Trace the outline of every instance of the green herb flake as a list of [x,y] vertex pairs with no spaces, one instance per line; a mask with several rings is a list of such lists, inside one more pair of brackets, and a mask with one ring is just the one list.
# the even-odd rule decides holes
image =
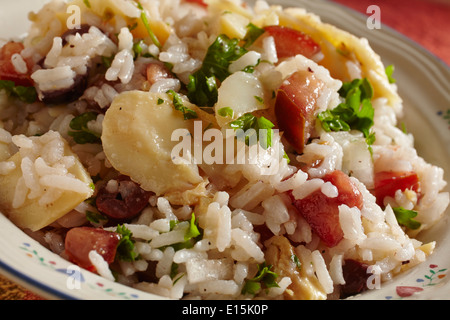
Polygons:
[[32,103],[36,101],[37,99],[37,93],[35,87],[16,86],[14,82],[9,80],[0,80],[0,90],[4,90],[10,95],[17,98],[22,101],[26,103]]
[[413,219],[418,215],[417,211],[409,210],[405,209],[402,207],[395,207],[397,208],[393,208],[393,211],[399,224],[408,228],[412,230],[416,230],[420,228],[421,224],[421,223]]
[[260,144],[264,149],[266,149],[272,146],[272,142],[273,130],[274,124],[269,120],[263,117],[257,117],[250,113],[247,113],[235,120],[230,123],[230,127],[235,130],[241,130],[243,131],[237,134],[237,138],[240,139],[244,138],[247,145],[250,145],[251,138],[251,134],[248,134],[250,129],[252,129],[255,131],[250,131],[255,133]]
[[138,27],[138,23],[136,21],[134,24],[130,25],[128,25],[128,28],[130,32],[137,28]]
[[101,143],[101,139],[99,134],[88,129],[87,124],[91,121],[96,120],[98,114],[95,112],[89,111],[91,112],[86,112],[72,119],[68,126],[73,130],[68,130],[68,135],[72,137],[77,144],[97,143]]
[[174,285],[187,274],[185,273],[181,273],[179,277],[173,280],[173,284],[171,285]]
[[109,57],[105,56],[101,56],[102,63],[105,68],[110,68],[114,59],[114,55],[113,55]]
[[350,54],[350,52],[346,46],[345,43],[341,42],[339,46],[337,47],[336,48],[337,53],[338,53],[343,56],[346,57]]
[[287,151],[284,151],[283,157],[285,160],[286,158],[287,164],[289,164],[291,160],[290,159],[287,153],[285,152]]
[[194,238],[198,237],[201,234],[198,228],[194,213],[193,212],[191,217],[190,224],[190,225],[184,237],[184,240],[187,241]]
[[232,108],[228,107],[224,107],[218,110],[218,114],[222,117],[226,117],[233,118],[234,114],[234,110]]
[[179,94],[172,90],[168,90],[166,93],[172,97],[174,108],[178,111],[182,112],[183,114],[184,120],[194,119],[198,118],[198,117],[197,113],[193,110],[185,106],[181,97]]
[[265,261],[263,264],[258,264],[258,271],[255,277],[246,281],[242,289],[241,294],[250,294],[255,295],[263,288],[280,287],[276,281],[278,276],[275,272],[271,271],[272,265],[267,265]]
[[132,232],[124,225],[118,225],[115,232],[119,234],[121,238],[118,244],[117,249],[116,257],[118,260],[130,262],[137,260],[137,254],[135,251],[135,242],[132,238]]
[[91,4],[90,4],[89,0],[83,0],[83,4],[84,3],[86,7],[90,9],[91,8]]
[[293,254],[291,257],[291,260],[296,266],[299,271],[301,270],[301,263],[297,255]]
[[345,102],[341,103],[335,108],[331,110],[327,110],[318,114],[318,118],[321,123],[323,129],[328,132],[333,131],[344,131],[357,130],[361,131],[366,139],[366,143],[370,146],[375,142],[375,134],[371,130],[374,123],[374,109],[371,103],[374,92],[373,88],[368,79],[364,78],[365,79],[356,79],[350,82],[344,82],[339,92],[340,96],[344,98]]
[[153,32],[151,28],[146,14],[144,9],[140,3],[141,2],[137,2],[137,8],[141,10],[141,14],[140,16],[141,20],[143,23],[151,40],[158,48],[162,48],[162,46],[155,34]]
[[179,264],[175,263],[172,263],[171,267],[170,276],[171,279],[175,279],[173,278],[178,274]]
[[247,48],[253,44],[261,35],[265,33],[265,30],[262,28],[260,28],[255,25],[251,23],[247,25],[247,32],[243,40],[244,40],[245,44],[244,43],[244,48]]
[[264,99],[263,98],[258,96],[254,96],[255,100],[260,104],[264,105]]
[[385,72],[388,78],[389,83],[394,84],[392,83],[396,83],[396,79],[393,78],[393,74],[395,70],[395,69],[394,65],[390,65],[385,68]]
[[408,132],[407,127],[405,122],[401,122],[401,129],[404,134],[408,134]]
[[102,221],[108,221],[108,218],[97,212],[87,210],[85,214],[88,221],[95,224],[99,224]]
[[218,94],[218,88],[217,81],[221,82],[227,78],[230,74],[228,70],[230,64],[238,59],[245,54],[248,50],[239,46],[239,39],[231,39],[224,34],[218,36],[212,45],[208,49],[201,68],[189,77],[189,82],[187,86],[188,92],[188,97],[191,102],[199,106],[205,106],[212,107],[217,102]]
[[[187,249],[192,248],[197,241],[202,238],[202,233],[200,228],[198,226],[198,222],[195,217],[195,213],[192,213],[190,221],[189,220],[189,225],[184,236],[184,242],[177,243],[170,245],[177,251],[183,249]],[[184,221],[172,220],[169,222],[170,226],[170,231],[171,231],[178,227],[185,226],[188,222]]]
[[136,58],[141,55],[143,50],[142,45],[144,43],[142,39],[140,40],[139,40],[133,44],[133,50],[135,58]]

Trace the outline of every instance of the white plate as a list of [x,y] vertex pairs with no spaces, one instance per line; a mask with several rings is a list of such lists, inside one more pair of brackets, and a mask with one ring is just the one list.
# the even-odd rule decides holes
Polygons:
[[[268,1],[287,6],[301,6],[321,16],[323,21],[333,24],[358,36],[367,38],[376,52],[381,56],[385,65],[394,64],[399,92],[404,101],[407,129],[415,135],[416,147],[420,155],[429,162],[445,169],[446,181],[450,181],[450,91],[450,69],[442,62],[420,46],[396,32],[383,25],[381,29],[369,30],[366,25],[367,17],[336,4],[322,0],[318,1],[297,0]],[[0,213],[0,271],[20,284],[47,298],[54,299],[158,299],[158,297],[106,280],[90,272],[74,270],[73,265],[54,254],[26,235]],[[447,210],[445,219],[435,227],[421,235],[420,240],[425,241],[437,240],[436,250],[427,261],[390,281],[382,284],[381,288],[368,291],[353,299],[450,299],[450,227],[449,222],[450,210]],[[28,29],[27,11],[38,9],[45,0],[0,0],[0,38],[22,35]]]

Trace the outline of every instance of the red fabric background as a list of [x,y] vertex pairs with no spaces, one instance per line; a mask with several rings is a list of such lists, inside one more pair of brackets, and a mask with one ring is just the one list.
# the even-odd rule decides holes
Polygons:
[[[427,49],[442,60],[448,65],[450,65],[450,0],[331,0],[333,1],[342,4],[365,14],[369,5],[378,5],[381,10],[381,22],[386,25],[391,27],[413,40]],[[0,276],[0,299],[11,299],[34,300],[41,298],[4,278]]]
[[424,47],[447,64],[450,65],[450,0],[331,0],[335,2],[342,4],[367,15],[366,10],[371,5],[376,5],[380,7],[382,23],[400,32]]

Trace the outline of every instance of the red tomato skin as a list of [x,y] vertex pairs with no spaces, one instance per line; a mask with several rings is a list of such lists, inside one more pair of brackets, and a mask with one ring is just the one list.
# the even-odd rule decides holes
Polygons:
[[384,201],[385,197],[394,197],[397,190],[405,191],[407,189],[417,192],[420,192],[420,184],[419,179],[417,173],[412,171],[406,172],[397,172],[383,171],[375,174],[374,183],[374,188],[371,193],[377,198],[377,204],[384,207]]
[[115,257],[118,244],[120,240],[120,235],[114,232],[107,231],[100,228],[84,227],[77,227],[69,230],[66,235],[65,242],[65,251],[70,261],[90,271],[95,271],[95,268],[90,261],[88,255],[91,250],[96,250],[103,258],[108,263],[112,263]]
[[203,6],[203,7],[207,7],[207,4],[202,0],[184,0],[189,3],[193,3]]
[[344,204],[351,208],[352,207],[357,207],[358,209],[362,209],[363,203],[363,198],[360,192],[350,179],[348,175],[343,172],[339,170],[335,170],[322,178],[325,182],[329,182],[338,188],[339,195],[335,198],[339,205]]
[[277,94],[275,109],[275,113],[277,121],[278,126],[283,133],[283,136],[294,149],[300,154],[303,152],[305,141],[305,119],[298,106],[290,99],[288,95],[284,90],[280,89]]
[[[24,48],[23,43],[13,42],[7,42],[0,50],[0,80],[4,80],[13,81],[16,86],[33,86],[33,82],[28,72],[27,74],[21,74],[17,73],[13,64],[11,61],[11,57],[16,53],[20,53]],[[26,61],[28,70],[30,70],[32,64],[28,61]]]
[[14,42],[10,41],[0,48],[0,60],[10,60],[12,56],[16,53],[20,53],[24,48],[24,46],[23,44],[18,42]]
[[309,36],[302,32],[288,27],[274,25],[272,26],[263,27],[266,33],[274,38],[278,57],[280,59],[282,59],[294,56],[300,54],[308,58],[312,58],[313,56],[321,51],[320,46]]
[[321,190],[317,190],[308,196],[302,199],[295,199],[290,191],[290,195],[294,206],[310,225],[312,229],[321,239],[326,246],[331,248],[337,245],[342,240],[344,235],[339,223],[339,206],[343,204],[352,207],[362,208],[363,200],[362,195],[346,174],[341,171],[337,170],[325,175],[322,179],[326,182],[331,182],[338,190],[339,195],[335,198],[330,198],[321,192]]
[[316,101],[323,86],[323,82],[317,79],[314,74],[308,71],[297,71],[284,81],[277,93],[275,105],[275,113],[278,128],[283,132],[283,136],[292,147],[300,154],[303,152],[304,146],[314,130],[316,113]]

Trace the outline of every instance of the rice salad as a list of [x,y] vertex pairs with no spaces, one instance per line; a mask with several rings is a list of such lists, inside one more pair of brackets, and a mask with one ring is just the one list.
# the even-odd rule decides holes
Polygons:
[[426,162],[415,150],[413,136],[401,128],[402,100],[398,94],[393,66],[385,66],[366,40],[328,24],[301,8],[285,8],[262,1],[251,4],[235,0],[77,0],[71,1],[51,0],[39,11],[28,14],[32,24],[25,38],[0,40],[0,210],[18,227],[52,251],[80,267],[117,282],[170,299],[343,299],[374,288],[424,261],[433,253],[436,242],[423,243],[415,237],[441,220],[450,201],[442,169]]

